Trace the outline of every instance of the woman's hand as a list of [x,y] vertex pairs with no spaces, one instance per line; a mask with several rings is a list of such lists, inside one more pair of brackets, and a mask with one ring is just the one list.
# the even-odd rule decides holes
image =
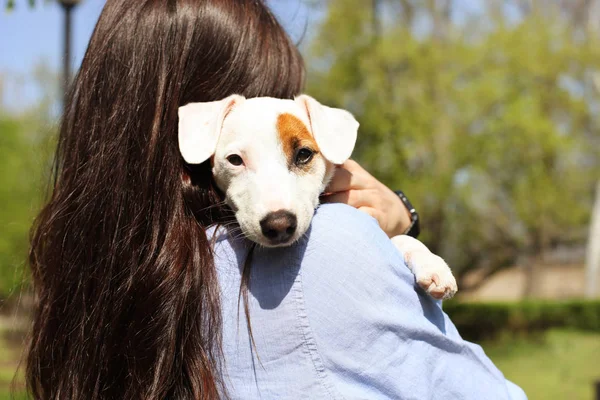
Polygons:
[[349,160],[337,168],[332,180],[321,199],[322,203],[345,203],[371,215],[377,220],[380,226],[389,237],[404,233],[411,224],[411,215],[396,193],[388,188],[371,175],[356,162]]

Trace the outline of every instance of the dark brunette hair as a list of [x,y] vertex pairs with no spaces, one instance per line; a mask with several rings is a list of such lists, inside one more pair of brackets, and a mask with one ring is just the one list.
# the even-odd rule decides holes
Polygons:
[[225,394],[221,370],[221,314],[215,268],[205,227],[224,218],[217,205],[220,199],[211,182],[210,165],[188,166],[182,161],[177,144],[177,108],[189,102],[212,101],[237,93],[247,97],[264,96],[291,98],[302,90],[304,71],[300,54],[266,6],[257,0],[108,0],[97,24],[67,102],[58,140],[51,197],[32,227],[30,261],[37,304],[26,372],[29,389],[36,399],[213,399]]

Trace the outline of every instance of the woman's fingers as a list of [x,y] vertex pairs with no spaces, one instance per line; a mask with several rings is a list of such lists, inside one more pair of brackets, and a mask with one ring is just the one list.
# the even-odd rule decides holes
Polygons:
[[353,189],[360,189],[364,188],[364,178],[363,176],[366,172],[354,160],[347,160],[345,163],[337,167],[334,176],[326,189],[326,193],[334,193],[346,191]]
[[347,170],[353,173],[358,172],[362,172],[366,173],[366,169],[365,171],[356,161],[349,159],[341,165]]
[[364,206],[370,205],[370,199],[368,195],[362,190],[348,190],[339,192],[324,196],[320,199],[322,203],[342,203],[347,204],[353,207],[358,208]]
[[358,211],[359,210],[368,214],[372,217],[379,221],[379,219],[381,216],[377,209],[370,207],[364,206],[362,207],[358,207]]
[[351,189],[353,184],[353,179],[356,180],[351,172],[341,166],[337,167],[334,175],[331,181],[324,192],[329,193],[335,193],[347,191]]
[[411,222],[411,217],[409,212],[396,194],[371,175],[353,160],[349,160],[337,167],[333,178],[321,199],[322,203],[344,203],[366,212],[377,219],[382,229],[391,237],[404,232]]

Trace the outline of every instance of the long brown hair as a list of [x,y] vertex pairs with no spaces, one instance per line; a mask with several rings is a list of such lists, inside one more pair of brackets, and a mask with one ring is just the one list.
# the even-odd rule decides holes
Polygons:
[[189,166],[183,163],[177,147],[177,109],[188,102],[218,100],[236,92],[247,97],[264,96],[290,98],[301,91],[304,72],[300,54],[266,6],[257,0],[108,0],[97,24],[67,102],[59,134],[51,196],[32,228],[30,261],[37,304],[26,370],[29,390],[36,399],[214,399],[226,393],[221,373],[221,313],[215,268],[205,228],[224,217],[216,206],[221,201],[212,183],[209,165]]

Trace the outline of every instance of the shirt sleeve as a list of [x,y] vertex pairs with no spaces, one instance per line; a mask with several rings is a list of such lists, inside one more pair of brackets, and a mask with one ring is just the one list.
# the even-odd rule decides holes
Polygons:
[[440,302],[434,300],[415,285],[414,277],[403,261],[403,257],[371,217],[348,206],[336,204],[320,206],[314,217],[301,263],[300,273],[306,311],[319,354],[336,388],[345,398],[386,399],[511,399],[516,392],[479,346],[463,340],[452,322],[442,310]]

